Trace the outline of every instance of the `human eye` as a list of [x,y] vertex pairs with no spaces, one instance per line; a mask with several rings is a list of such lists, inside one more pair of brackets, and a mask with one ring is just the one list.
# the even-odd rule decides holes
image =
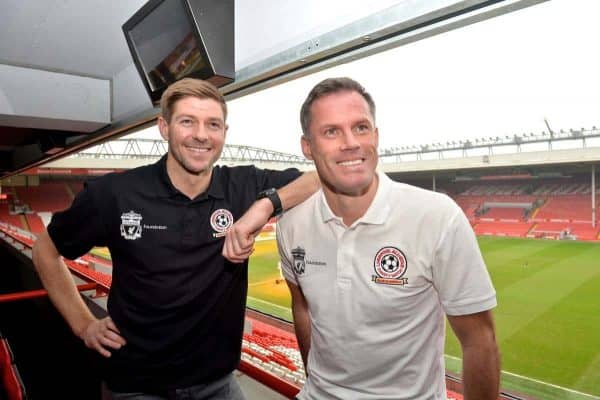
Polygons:
[[190,118],[181,118],[179,121],[180,124],[186,127],[192,126],[193,124],[193,120]]
[[371,127],[367,124],[365,123],[361,123],[356,126],[355,129],[356,134],[362,135],[365,134],[369,133],[371,131]]
[[208,122],[208,127],[213,130],[221,130],[222,128],[222,123],[219,121],[214,120]]
[[333,137],[337,136],[338,130],[334,127],[328,127],[330,128],[326,128],[323,132],[323,135],[326,137]]

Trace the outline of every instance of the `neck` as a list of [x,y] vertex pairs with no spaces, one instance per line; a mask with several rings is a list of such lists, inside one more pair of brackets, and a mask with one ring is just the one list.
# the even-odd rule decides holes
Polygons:
[[166,167],[169,178],[174,187],[189,198],[193,199],[202,193],[206,191],[209,185],[212,174],[212,167],[198,174],[191,173],[186,170],[175,160],[169,155],[166,162]]
[[376,194],[378,186],[379,179],[376,174],[373,180],[362,194],[355,195],[351,195],[337,192],[323,183],[323,191],[327,202],[330,208],[335,215],[341,218],[347,227],[351,226],[353,223],[364,215],[370,206]]

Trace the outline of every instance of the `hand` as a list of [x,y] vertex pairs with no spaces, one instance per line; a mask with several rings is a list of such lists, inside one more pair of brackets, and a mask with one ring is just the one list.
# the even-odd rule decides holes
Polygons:
[[125,340],[120,334],[120,332],[110,317],[104,317],[106,318],[93,320],[81,334],[81,338],[88,348],[98,351],[103,356],[107,358],[111,356],[111,352],[106,349],[113,349],[117,350],[126,344]]
[[254,242],[256,237],[262,228],[268,221],[273,211],[273,207],[269,199],[262,199],[255,202],[241,218],[233,224],[226,234],[222,254],[225,258],[234,263],[241,263],[250,257],[254,249]]

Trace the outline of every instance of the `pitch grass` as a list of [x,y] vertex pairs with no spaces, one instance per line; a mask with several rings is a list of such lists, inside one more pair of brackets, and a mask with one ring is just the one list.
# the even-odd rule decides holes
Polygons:
[[101,258],[111,261],[111,256],[109,251],[108,248],[104,247],[95,247],[89,252],[92,254]]
[[[497,292],[498,306],[494,311],[499,345],[502,353],[502,387],[542,399],[600,399],[600,243],[570,242],[491,237],[482,237],[478,240]],[[276,283],[280,277],[277,265],[279,259],[274,241],[257,242],[249,267],[249,294],[248,305],[291,321],[290,300],[285,283]],[[460,372],[460,345],[449,327],[446,343],[447,367]],[[537,383],[534,379],[551,384]],[[552,385],[571,389],[563,390]]]

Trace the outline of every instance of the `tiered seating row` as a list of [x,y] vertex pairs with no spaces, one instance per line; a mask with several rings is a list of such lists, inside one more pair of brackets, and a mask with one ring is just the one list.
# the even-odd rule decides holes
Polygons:
[[492,218],[496,220],[511,220],[514,222],[522,221],[524,217],[524,208],[490,208],[483,216],[486,218]]
[[31,209],[37,212],[44,211],[49,211],[54,212],[63,210],[69,207],[72,201],[72,198],[68,189],[65,183],[44,183],[38,186],[16,187],[17,196],[20,202],[29,205]]
[[9,204],[7,203],[0,203],[0,222],[4,222],[22,229],[24,228],[21,220],[21,216],[19,215],[11,215],[9,211]]
[[536,220],[542,220],[550,222],[554,220],[581,221],[586,221],[591,222],[591,215],[592,205],[590,196],[576,195],[566,195],[559,197],[550,197],[544,205],[543,205],[535,216]]
[[[88,281],[97,283],[100,287],[106,291],[109,291],[112,280],[112,276],[95,270],[88,267],[86,262],[82,262],[77,260],[73,261],[72,260],[64,259],[65,263],[74,274]],[[0,231],[11,237],[31,249],[33,247],[35,240],[31,237],[22,234],[17,230],[4,225],[0,225]]]
[[[543,183],[537,181],[494,184],[476,184],[469,187],[461,186],[462,192],[452,196],[465,213],[476,233],[482,235],[494,235],[557,238],[575,238],[579,240],[600,240],[600,212],[596,213],[596,227],[592,227],[592,202],[590,196],[590,184],[582,181],[568,182],[562,179]],[[533,208],[529,211],[519,207],[511,208],[507,203],[529,203]],[[600,196],[595,201],[600,211]]]
[[248,318],[252,326],[252,332],[244,334],[242,350],[242,359],[249,362],[255,366],[278,376],[295,386],[300,387],[304,384],[306,375],[305,374],[303,364],[295,336],[288,332],[252,318]]
[[533,225],[533,223],[513,222],[477,222],[473,227],[476,234],[481,235],[511,236],[518,237],[525,237]]

